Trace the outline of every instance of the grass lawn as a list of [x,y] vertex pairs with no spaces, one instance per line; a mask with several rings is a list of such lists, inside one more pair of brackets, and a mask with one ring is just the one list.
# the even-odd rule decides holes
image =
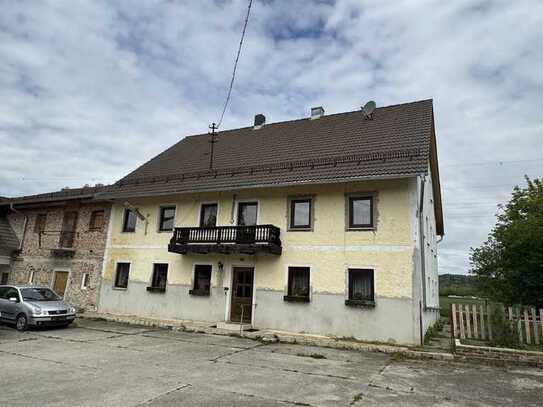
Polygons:
[[487,300],[483,299],[466,297],[453,297],[453,298],[446,296],[440,296],[440,313],[442,317],[450,318],[450,306],[452,303],[459,304],[484,304]]

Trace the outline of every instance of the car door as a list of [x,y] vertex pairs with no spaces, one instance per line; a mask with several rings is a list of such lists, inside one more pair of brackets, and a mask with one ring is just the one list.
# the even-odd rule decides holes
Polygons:
[[10,287],[0,287],[0,320],[4,319],[4,312],[5,314],[4,305],[5,298],[4,300],[4,294],[8,289]]
[[[13,287],[7,287],[7,289],[3,292],[0,300],[2,303],[1,307],[2,319],[14,321],[18,311],[20,302],[20,297],[19,293],[17,289]],[[8,301],[11,298],[16,298],[17,302]]]

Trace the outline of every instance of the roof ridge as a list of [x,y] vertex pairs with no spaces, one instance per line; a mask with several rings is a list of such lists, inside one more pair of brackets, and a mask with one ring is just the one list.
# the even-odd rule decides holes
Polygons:
[[[434,100],[431,98],[414,101],[394,104],[385,106],[377,107],[376,110],[380,110],[398,107],[408,105],[426,102],[431,102]],[[304,118],[292,119],[283,121],[267,123],[266,122],[265,127],[308,120],[310,120],[310,117],[302,117]],[[324,115],[320,120],[324,118],[328,118],[332,117],[356,113],[362,113],[362,109],[349,111],[340,112]],[[253,126],[246,126],[242,127],[236,128],[216,132],[216,136],[220,136],[221,133],[230,132],[253,128]],[[201,134],[188,135],[182,138],[180,141],[184,140],[188,138],[192,138],[205,136],[209,136],[210,133],[199,133]]]

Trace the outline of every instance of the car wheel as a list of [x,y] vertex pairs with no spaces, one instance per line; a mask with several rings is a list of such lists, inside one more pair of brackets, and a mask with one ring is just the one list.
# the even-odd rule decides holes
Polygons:
[[16,329],[19,331],[25,331],[28,327],[28,323],[27,318],[25,314],[20,314],[17,316],[16,323]]

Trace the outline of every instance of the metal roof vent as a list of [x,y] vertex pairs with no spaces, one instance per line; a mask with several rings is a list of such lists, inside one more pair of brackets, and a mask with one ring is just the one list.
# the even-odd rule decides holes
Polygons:
[[263,127],[265,123],[266,119],[266,117],[262,114],[256,114],[254,118],[254,129],[259,129]]
[[321,106],[317,107],[312,107],[311,110],[311,120],[318,119],[323,116],[324,116],[324,108]]

